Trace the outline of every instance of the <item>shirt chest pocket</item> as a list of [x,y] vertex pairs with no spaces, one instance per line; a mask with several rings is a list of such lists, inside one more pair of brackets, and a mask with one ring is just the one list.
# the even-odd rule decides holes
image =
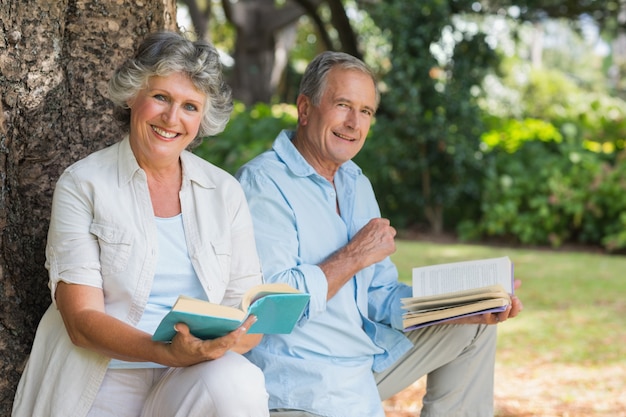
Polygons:
[[205,246],[200,248],[198,251],[191,255],[197,275],[201,282],[207,289],[207,294],[211,302],[220,303],[224,295],[230,280],[231,266],[231,245],[226,241],[212,241]]
[[99,244],[100,254],[101,273],[104,275],[121,272],[127,268],[131,251],[133,238],[130,232],[112,226],[96,223],[92,223],[90,227],[90,232],[96,236]]

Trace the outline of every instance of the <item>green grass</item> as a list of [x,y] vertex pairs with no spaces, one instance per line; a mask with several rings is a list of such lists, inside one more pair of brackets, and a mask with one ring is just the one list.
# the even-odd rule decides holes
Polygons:
[[515,277],[523,281],[516,293],[524,304],[524,311],[516,318],[500,325],[498,343],[498,360],[508,366],[531,362],[572,363],[590,366],[606,366],[626,362],[626,257],[590,253],[535,250],[460,244],[443,244],[402,240],[397,240],[397,252],[392,257],[398,268],[401,280],[410,284],[412,267],[433,264],[508,255],[514,263]]

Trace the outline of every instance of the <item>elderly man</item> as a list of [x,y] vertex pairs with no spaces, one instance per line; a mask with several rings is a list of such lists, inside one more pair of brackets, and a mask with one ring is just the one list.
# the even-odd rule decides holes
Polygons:
[[312,296],[305,316],[290,335],[266,335],[259,346],[248,354],[249,359],[263,369],[269,393],[271,416],[384,417],[381,402],[427,374],[428,380],[422,416],[493,416],[493,380],[496,344],[496,324],[517,315],[522,308],[521,302],[513,296],[512,306],[502,313],[483,315],[402,333],[400,298],[411,296],[411,287],[398,282],[397,271],[389,257],[395,250],[395,230],[387,219],[382,218],[370,183],[352,159],[363,146],[379,102],[379,95],[373,74],[362,61],[344,53],[324,52],[311,62],[304,75],[297,100],[298,124],[295,132],[283,131],[276,138],[273,148],[244,165],[237,175],[248,199],[264,274],[267,281],[288,283]]

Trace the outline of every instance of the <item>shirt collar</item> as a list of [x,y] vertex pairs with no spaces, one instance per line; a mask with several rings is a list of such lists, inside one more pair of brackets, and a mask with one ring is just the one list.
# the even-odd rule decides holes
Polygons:
[[119,143],[118,154],[118,173],[119,185],[122,186],[129,183],[136,172],[141,170],[133,153],[130,144],[129,137],[128,135]]
[[[282,130],[276,139],[273,145],[273,149],[281,160],[283,160],[287,167],[294,175],[304,177],[314,175],[318,175],[314,168],[310,165],[293,144],[292,140],[295,135],[295,131],[289,130]],[[351,159],[340,166],[338,173],[342,172],[356,177],[362,173],[361,169]]]

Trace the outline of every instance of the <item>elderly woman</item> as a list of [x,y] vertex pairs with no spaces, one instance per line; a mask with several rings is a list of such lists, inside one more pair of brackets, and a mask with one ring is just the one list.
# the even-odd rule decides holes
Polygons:
[[128,135],[115,145],[94,153],[69,167],[60,177],[54,194],[46,255],[52,301],[39,326],[29,361],[19,384],[13,408],[13,417],[57,416],[61,417],[180,416],[259,417],[268,415],[267,396],[262,372],[241,355],[259,343],[261,336],[245,334],[255,317],[251,317],[238,329],[221,338],[204,341],[193,337],[185,324],[178,323],[172,343],[153,342],[151,335],[180,293],[230,306],[238,306],[244,291],[262,280],[247,203],[238,182],[232,176],[185,150],[197,137],[215,135],[224,129],[232,109],[230,89],[224,84],[217,53],[213,46],[203,41],[193,42],[174,32],[161,32],[148,36],[136,53],[115,72],[110,82],[110,95],[128,129]]

